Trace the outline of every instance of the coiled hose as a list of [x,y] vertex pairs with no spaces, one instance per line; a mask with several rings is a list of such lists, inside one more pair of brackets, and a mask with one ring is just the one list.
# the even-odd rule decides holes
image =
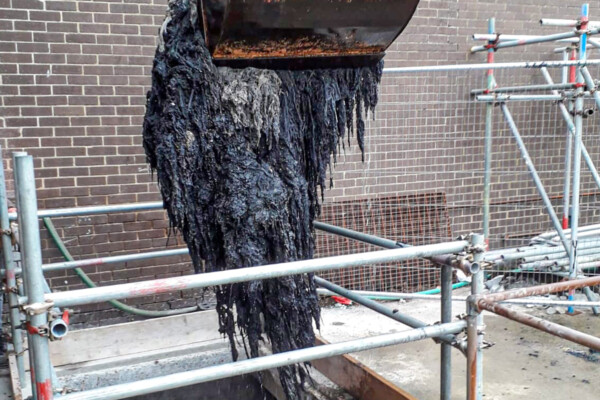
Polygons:
[[[156,318],[183,314],[197,311],[203,309],[199,306],[193,306],[179,309],[163,310],[146,310],[130,306],[114,299],[107,302],[114,308],[126,313],[147,318]],[[74,261],[74,259],[66,247],[64,243],[58,234],[54,225],[51,219],[46,216],[43,220],[44,224],[54,243],[66,261]],[[74,270],[76,274],[87,287],[93,288],[98,287],[85,272],[80,268],[75,268]]]

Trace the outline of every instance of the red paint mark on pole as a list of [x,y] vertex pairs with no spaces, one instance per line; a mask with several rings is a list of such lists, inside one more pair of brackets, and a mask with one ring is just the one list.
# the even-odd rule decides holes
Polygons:
[[137,288],[131,289],[131,296],[140,296],[164,293],[175,290],[182,290],[187,288],[187,284],[184,278],[174,282],[164,279],[153,281],[149,283],[141,285]]
[[53,395],[52,386],[50,379],[49,379],[44,382],[36,382],[37,394],[37,399],[40,400],[51,400],[53,399]]
[[[569,82],[572,83],[576,83],[576,67],[575,65],[571,65],[569,69]],[[577,52],[576,49],[572,49],[570,59],[571,61],[575,61],[576,59]]]
[[568,217],[565,215],[564,214],[562,221],[562,227],[563,229],[567,229],[569,228],[569,224]]

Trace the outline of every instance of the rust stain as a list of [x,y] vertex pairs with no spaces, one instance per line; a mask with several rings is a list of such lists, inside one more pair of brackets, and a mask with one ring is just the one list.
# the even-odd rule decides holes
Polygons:
[[355,42],[351,44],[334,42],[316,38],[304,37],[303,38],[293,39],[286,38],[278,40],[265,40],[255,44],[250,44],[244,41],[227,41],[222,43],[217,46],[213,54],[214,59],[239,59],[266,58],[305,57],[328,56],[378,54],[385,50],[380,46],[367,45],[363,43]]
[[131,296],[140,296],[165,293],[176,290],[182,290],[186,288],[186,283],[182,280],[183,281],[170,282],[166,280],[157,280],[140,287],[131,291]]

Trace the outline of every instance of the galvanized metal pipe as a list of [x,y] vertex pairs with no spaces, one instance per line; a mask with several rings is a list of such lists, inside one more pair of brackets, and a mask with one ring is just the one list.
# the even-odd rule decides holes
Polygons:
[[[370,309],[376,312],[394,320],[412,328],[422,328],[429,325],[424,322],[411,316],[394,311],[375,301],[367,298],[355,292],[342,287],[319,277],[315,277],[315,281],[317,285],[339,295],[349,299]],[[440,338],[442,341],[450,346],[456,344],[456,338],[452,335],[447,335]],[[451,315],[450,320],[446,322],[451,322]]]
[[190,371],[174,374],[77,393],[73,393],[61,396],[61,400],[115,400],[169,390],[192,385],[261,371],[273,368],[351,353],[416,341],[428,338],[432,338],[461,332],[467,324],[463,321],[458,321],[447,324],[430,326],[402,332],[325,345],[282,353]]
[[[524,269],[537,268],[559,267],[566,266],[570,265],[570,260],[571,259],[567,258],[560,259],[546,260],[520,264],[520,268]],[[588,263],[600,260],[600,254],[597,253],[593,255],[585,256],[579,254],[578,259],[578,263]]]
[[42,268],[44,272],[78,268],[106,264],[117,263],[135,261],[156,258],[182,255],[189,254],[189,250],[186,248],[181,248],[179,249],[175,249],[146,252],[116,256],[104,257],[72,261],[59,262],[42,265]]
[[[568,255],[564,252],[560,252],[543,255],[531,256],[521,258],[520,261],[524,264],[531,263],[539,261],[554,260],[564,259],[568,259]],[[585,255],[587,256],[592,255],[596,255],[596,254],[600,256],[600,247],[593,247],[595,248],[583,249],[580,248],[579,255],[581,256]]]
[[597,106],[600,107],[600,94],[597,89],[597,87],[587,67],[582,67],[581,66],[580,71],[584,80],[588,90],[593,96]]
[[[15,168],[18,172],[16,185],[22,225],[20,226],[23,236],[23,241],[21,245],[24,250],[23,261],[23,268],[26,272],[24,282],[29,300],[33,303],[44,303],[44,276],[41,268],[42,262],[39,222],[37,218],[37,200],[33,160],[31,156],[17,158]],[[52,377],[48,338],[43,332],[48,329],[47,312],[42,312],[28,316],[28,323],[30,327],[30,351],[33,360],[32,371],[32,384],[39,400],[53,400]]]
[[[483,203],[482,216],[483,232],[486,248],[489,249],[490,229],[490,213],[491,191],[491,171],[492,143],[493,103],[486,103],[485,125],[484,140],[484,168],[483,191]],[[496,85],[493,69],[487,69],[487,83],[486,81],[487,90],[493,90]],[[488,34],[495,34],[495,18],[488,19]],[[487,54],[487,64],[494,64],[494,48],[489,48]],[[492,42],[488,42],[490,45]]]
[[[573,28],[580,26],[582,20],[559,19],[543,18],[539,20],[541,25],[550,26],[574,27]],[[588,27],[600,27],[600,21],[588,21]]]
[[[452,380],[452,366],[451,362],[452,356],[452,345],[447,343],[442,343],[440,347],[441,355],[440,378],[440,400],[451,400],[452,388],[451,382]],[[452,285],[453,271],[450,266],[443,266],[441,272],[441,324],[452,322]]]
[[562,230],[562,226],[557,217],[551,202],[543,185],[531,158],[523,141],[510,112],[506,104],[500,104],[501,108],[507,123],[517,143],[518,147],[527,166],[540,196],[541,197],[553,224],[560,237],[566,252],[572,254],[568,242]]
[[[574,127],[571,120],[571,116],[565,105],[562,102],[558,104],[564,119],[568,126],[567,131],[565,154],[565,166],[563,190],[563,209],[562,228],[565,229],[569,228],[570,198],[571,172],[571,164],[573,135],[575,134]],[[546,67],[540,70],[549,84],[554,83]],[[563,67],[563,81],[568,79],[567,75],[568,75],[567,67]],[[553,94],[558,94],[558,91],[553,91]],[[567,52],[564,52],[564,56],[568,56]],[[570,108],[573,107],[572,102],[570,102]]]
[[[473,34],[471,39],[478,41],[494,41],[503,42],[529,39],[545,37],[542,35],[522,35],[500,34]],[[576,37],[571,38],[558,40],[556,42],[565,43],[576,43],[580,40]]]
[[[13,180],[15,187],[19,181],[19,171],[16,167],[19,158],[28,156],[27,152],[12,152],[13,168]],[[33,340],[30,333],[27,331],[27,341],[28,345],[27,354],[30,366],[34,365],[33,356],[31,349],[31,344]],[[31,375],[26,384],[31,391],[33,400],[37,400],[37,392],[32,385],[33,377]],[[20,295],[27,295],[27,288],[24,284],[20,284],[17,279],[18,290]],[[17,210],[21,210],[18,192],[17,190],[15,193],[15,205]],[[21,246],[20,250],[21,256],[21,260],[25,260],[25,254],[28,248]],[[18,242],[22,244],[25,242],[23,235],[23,230],[19,228],[19,237]],[[23,282],[26,281],[27,270],[23,269],[21,272]],[[24,225],[20,214],[17,219],[19,227]],[[9,217],[10,219],[10,212]]]
[[0,146],[0,232],[4,266],[6,271],[6,287],[9,309],[9,317],[12,343],[17,365],[17,368],[20,385],[27,386],[23,354],[24,350],[23,341],[23,333],[20,327],[22,322],[21,318],[21,314],[18,307],[18,297],[15,271],[16,267],[13,256],[13,252],[11,238],[12,233],[8,216],[8,202],[6,188],[6,183],[3,164],[2,153],[3,149]]
[[[572,306],[586,308],[593,306],[600,306],[600,301],[591,302],[587,301],[580,301],[558,300],[539,298],[519,298],[515,299],[510,299],[498,302],[505,304],[525,305],[548,306]],[[389,301],[396,300],[417,300],[440,301],[442,295],[431,295],[415,293],[382,292],[376,291],[352,291],[363,296],[372,296]],[[470,299],[466,296],[452,296],[450,301],[457,302],[464,302]],[[318,294],[323,295],[335,295],[335,293],[324,289],[317,289]]]
[[600,59],[594,59],[583,62],[578,60],[574,61],[546,61],[524,62],[496,63],[491,66],[487,63],[471,64],[438,65],[434,66],[399,67],[385,68],[383,70],[383,74],[410,73],[429,72],[452,71],[465,71],[486,70],[490,68],[495,69],[514,69],[518,68],[535,69],[543,67],[552,68],[559,68],[565,66],[575,65],[575,66],[600,64]]
[[539,318],[513,310],[499,304],[480,299],[477,303],[479,309],[488,311],[520,323],[542,331],[582,345],[594,350],[600,351],[600,338]]
[[476,101],[487,102],[502,102],[525,101],[560,101],[564,99],[567,95],[548,95],[540,94],[514,95],[492,94],[490,95],[480,95],[476,96]]
[[[576,90],[577,96],[575,100],[575,115],[574,117],[575,129],[573,163],[573,185],[572,196],[571,241],[571,245],[569,270],[571,279],[575,279],[579,273],[577,255],[579,218],[580,206],[580,175],[582,151],[583,113],[584,100],[582,94],[584,90],[582,86]],[[585,61],[587,57],[587,33],[580,34],[579,51],[579,61]],[[589,19],[589,4],[583,4],[581,18],[581,30],[586,31]],[[583,84],[584,80],[580,67],[577,76],[577,82]],[[589,288],[586,294],[589,300],[592,300]],[[599,308],[593,308],[595,315],[600,312]],[[573,300],[573,289],[569,294],[569,299]],[[573,312],[572,307],[568,311]]]
[[507,300],[533,296],[541,296],[558,292],[567,291],[573,289],[579,289],[585,287],[600,285],[600,276],[593,276],[595,277],[584,278],[575,280],[558,282],[554,283],[510,290],[506,291],[482,295],[483,296],[478,297],[484,299],[488,302],[493,302],[495,303]]
[[[573,38],[579,36],[579,32],[575,31],[566,32],[524,39],[509,41],[497,43],[495,46],[496,49],[508,48],[540,43],[558,41],[562,39],[566,39]],[[488,50],[488,46],[482,45],[477,46],[473,46],[470,50],[472,53],[484,51]],[[600,31],[597,27],[596,29],[591,29],[588,33],[589,35],[596,34]]]
[[535,91],[558,90],[575,89],[576,87],[575,83],[563,83],[559,84],[542,84],[534,85],[512,86],[503,87],[488,89],[475,89],[470,91],[472,95],[488,94],[493,93],[507,93],[527,91]]
[[[467,313],[467,400],[482,400],[483,392],[483,356],[482,352],[483,336],[483,317],[477,308],[469,305]],[[484,271],[480,268],[477,273],[473,274],[471,288],[471,292],[472,296],[478,296],[484,291]],[[473,248],[483,250],[484,248],[484,239],[482,235],[473,234],[471,240]],[[474,252],[474,263],[480,263],[483,259],[483,252]]]
[[[347,238],[376,246],[389,249],[412,247],[411,245],[388,239],[340,227],[317,221],[313,221],[314,228],[318,230]],[[464,265],[454,262],[454,257],[451,255],[435,255],[433,256],[424,258],[438,265],[448,265],[454,268],[460,269],[467,274],[471,273]]]
[[[579,228],[579,232],[596,231],[600,234],[600,224],[593,224],[591,225],[587,225]],[[555,231],[549,231],[551,232],[542,233],[535,238],[550,239],[551,239],[558,236],[557,232]],[[565,229],[563,231],[565,235],[570,235],[571,231],[570,229]]]
[[[46,217],[50,218],[87,215],[91,215],[137,211],[152,210],[163,209],[163,202],[144,202],[140,203],[133,203],[112,205],[100,206],[78,207],[55,209],[38,210],[38,218],[42,218]],[[8,217],[12,220],[17,220],[17,213],[10,213]]]
[[172,291],[206,287],[252,280],[273,278],[290,275],[340,269],[356,266],[400,261],[415,258],[423,258],[435,255],[462,252],[469,243],[465,241],[452,242],[397,249],[299,261],[208,273],[190,276],[169,278],[142,282],[137,282],[96,288],[54,293],[46,295],[45,300],[54,302],[57,307],[66,307],[112,300],[164,293]]

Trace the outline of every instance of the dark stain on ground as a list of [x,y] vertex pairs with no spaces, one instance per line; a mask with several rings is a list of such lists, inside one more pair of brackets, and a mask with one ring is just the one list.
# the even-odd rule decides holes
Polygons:
[[[210,272],[312,258],[314,249],[312,221],[319,215],[327,171],[344,141],[354,133],[362,151],[365,130],[364,113],[373,110],[377,102],[377,88],[382,74],[382,63],[360,68],[284,71],[262,70],[251,68],[237,70],[215,67],[205,44],[194,3],[187,0],[171,0],[155,57],[143,133],[143,142],[148,161],[155,172],[172,228],[181,232],[188,246],[197,272]],[[238,357],[238,333],[247,355],[258,357],[259,342],[266,336],[276,353],[312,346],[315,340],[312,321],[319,325],[320,311],[313,275],[305,274],[281,278],[225,285],[215,288],[220,331],[229,338],[234,358]],[[281,383],[289,399],[297,399],[308,374],[306,365],[279,368]]]

